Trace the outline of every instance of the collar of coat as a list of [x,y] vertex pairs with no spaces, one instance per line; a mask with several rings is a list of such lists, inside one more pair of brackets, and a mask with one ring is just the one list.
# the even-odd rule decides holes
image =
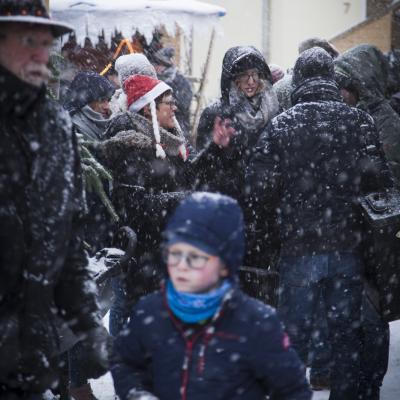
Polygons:
[[24,116],[29,109],[33,106],[39,97],[44,97],[46,92],[44,84],[42,87],[38,88],[23,81],[4,67],[0,65],[0,85],[1,89],[0,94],[0,114],[8,116],[14,115],[19,117]]
[[[127,123],[124,128],[124,130],[119,131],[115,137],[114,135],[113,142],[118,141],[122,143],[126,141],[129,142],[130,148],[146,149],[147,148],[155,148],[155,138],[152,124],[149,120],[137,113],[131,113],[129,111],[114,118],[124,118]],[[177,156],[179,153],[179,147],[184,143],[184,139],[179,136],[175,129],[171,132],[160,127],[160,142],[165,152],[169,156]]]
[[342,102],[343,100],[340,94],[339,89],[337,83],[333,79],[329,79],[317,76],[310,78],[306,79],[293,90],[291,96],[292,103],[293,105],[306,102],[331,101],[338,101]]

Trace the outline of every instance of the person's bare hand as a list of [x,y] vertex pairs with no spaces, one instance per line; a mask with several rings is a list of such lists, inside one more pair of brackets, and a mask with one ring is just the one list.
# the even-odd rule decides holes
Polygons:
[[232,121],[228,118],[224,119],[218,116],[214,119],[214,125],[212,133],[213,142],[217,145],[221,147],[228,147],[231,139],[236,133],[235,129],[231,125]]

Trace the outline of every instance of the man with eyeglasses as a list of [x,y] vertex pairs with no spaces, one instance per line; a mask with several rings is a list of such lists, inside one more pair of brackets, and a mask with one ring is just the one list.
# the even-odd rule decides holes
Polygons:
[[[332,365],[330,371],[330,400],[353,400],[359,398],[358,387],[360,380],[360,331],[364,265],[362,256],[363,224],[356,200],[366,193],[383,190],[391,184],[386,161],[379,152],[380,146],[372,119],[367,113],[344,104],[335,80],[333,58],[324,50],[318,46],[303,52],[296,61],[293,72],[293,83],[295,88],[292,93],[293,107],[274,118],[262,134],[247,171],[247,182],[254,197],[264,204],[265,212],[260,217],[277,225],[281,242],[281,251],[279,264],[280,290],[278,309],[294,346],[305,364],[308,360],[310,340],[315,330],[315,320],[319,317],[318,308],[322,304],[327,323],[332,352]],[[373,144],[376,149],[376,162],[368,152],[367,144]]]
[[49,76],[48,66],[50,49],[54,39],[73,30],[67,25],[50,19],[43,2],[39,0],[24,1],[0,0],[0,267],[0,399],[39,399],[46,389],[56,387],[59,380],[60,327],[70,329],[86,343],[93,377],[97,377],[106,371],[107,365],[103,328],[96,314],[97,310],[94,293],[90,289],[90,277],[80,235],[81,183],[79,176],[79,158],[70,120],[66,112],[46,95],[46,86]]

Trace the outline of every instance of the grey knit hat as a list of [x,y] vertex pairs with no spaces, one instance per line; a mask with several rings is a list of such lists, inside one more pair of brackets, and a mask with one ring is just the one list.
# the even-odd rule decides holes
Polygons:
[[115,70],[117,71],[121,87],[123,87],[125,82],[130,76],[137,75],[144,75],[149,76],[153,78],[157,78],[156,72],[153,66],[149,61],[146,56],[140,53],[135,53],[131,54],[125,55],[118,57],[115,63]]

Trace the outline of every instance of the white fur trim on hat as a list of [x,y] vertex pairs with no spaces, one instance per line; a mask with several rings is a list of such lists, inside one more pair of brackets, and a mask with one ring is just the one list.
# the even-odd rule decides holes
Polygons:
[[162,94],[167,91],[172,90],[170,86],[168,86],[165,82],[161,81],[156,85],[156,86],[129,106],[129,111],[133,112],[137,112],[141,110],[143,107],[147,105],[153,101]]

